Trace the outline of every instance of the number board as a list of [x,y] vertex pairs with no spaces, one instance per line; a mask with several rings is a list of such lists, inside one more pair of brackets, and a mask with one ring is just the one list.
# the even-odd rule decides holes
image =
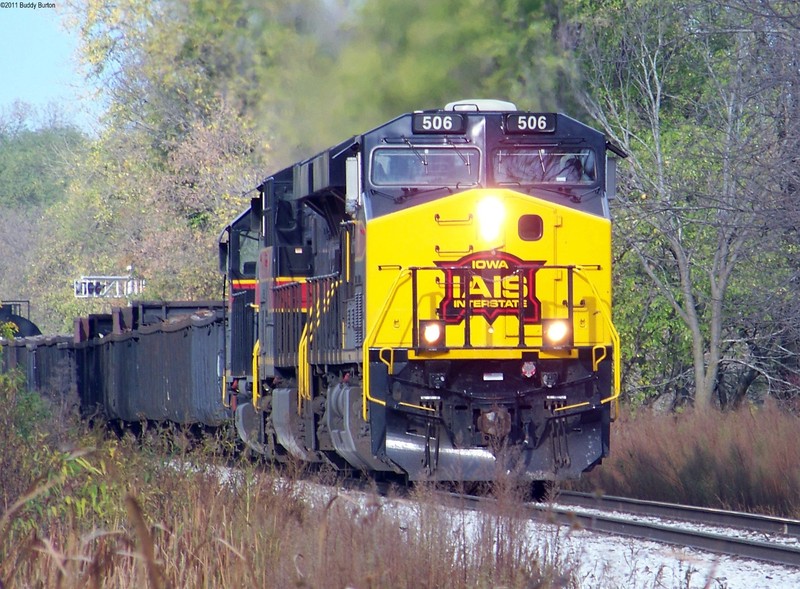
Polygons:
[[525,113],[523,114],[512,114],[506,115],[506,132],[509,134],[525,134],[548,133],[554,133],[556,129],[556,115],[553,113]]
[[450,113],[414,113],[412,119],[412,132],[415,134],[464,134],[466,125],[464,116],[460,114]]

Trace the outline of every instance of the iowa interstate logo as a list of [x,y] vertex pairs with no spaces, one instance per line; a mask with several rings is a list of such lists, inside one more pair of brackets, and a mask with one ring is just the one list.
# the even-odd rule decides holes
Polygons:
[[467,314],[467,306],[470,310],[470,315],[482,315],[490,325],[501,315],[520,316],[520,304],[524,323],[531,324],[540,322],[540,303],[535,294],[535,274],[545,261],[524,261],[513,255],[503,252],[495,253],[489,251],[472,253],[454,262],[434,262],[444,273],[445,294],[439,305],[439,315],[447,324],[457,324],[463,321]]

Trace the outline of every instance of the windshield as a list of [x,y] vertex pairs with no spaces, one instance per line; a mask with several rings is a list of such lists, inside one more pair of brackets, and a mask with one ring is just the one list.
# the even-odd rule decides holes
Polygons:
[[395,186],[410,187],[470,185],[477,184],[479,180],[479,152],[476,148],[458,147],[448,147],[414,146],[408,143],[408,146],[380,148],[373,151],[370,177],[372,184],[380,186]]
[[256,270],[260,247],[259,234],[250,229],[250,219],[249,214],[241,216],[234,222],[231,228],[231,268],[233,276],[240,278],[256,278]]
[[494,155],[493,166],[495,182],[499,184],[528,184],[532,183],[555,184],[593,184],[597,178],[594,153],[591,149],[577,148],[516,146],[497,150]]
[[239,233],[237,241],[239,246],[236,273],[243,278],[256,278],[256,268],[259,255],[259,244],[258,235],[252,232],[248,231]]

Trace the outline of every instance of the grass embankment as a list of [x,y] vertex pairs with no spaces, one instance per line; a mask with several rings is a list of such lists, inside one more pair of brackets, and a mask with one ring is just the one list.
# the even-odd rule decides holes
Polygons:
[[[168,435],[144,436],[144,442],[109,437],[83,430],[78,421],[59,415],[45,419],[43,402],[5,381],[0,383],[0,438],[3,442],[0,486],[0,586],[4,589],[27,587],[81,588],[86,587],[223,587],[440,588],[577,586],[557,554],[538,545],[541,539],[529,538],[516,506],[516,489],[500,493],[502,501],[479,521],[457,512],[444,512],[421,490],[420,502],[401,508],[386,502],[367,504],[346,495],[300,492],[290,476],[277,479],[245,462],[226,478],[219,469],[202,472],[188,464],[212,464],[219,456],[212,444],[187,452]],[[171,452],[175,459],[164,465],[164,452]]]
[[580,486],[583,490],[599,490],[607,494],[794,517],[800,517],[800,418],[781,410],[772,402],[760,407],[750,407],[734,412],[721,413],[715,410],[700,412],[690,410],[678,415],[655,414],[649,411],[641,411],[634,417],[627,415],[612,425],[611,456],[597,469],[582,479]]

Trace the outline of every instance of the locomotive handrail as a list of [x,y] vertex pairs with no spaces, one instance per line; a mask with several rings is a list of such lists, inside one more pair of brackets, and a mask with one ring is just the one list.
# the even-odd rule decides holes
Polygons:
[[362,351],[363,357],[366,361],[366,368],[363,372],[363,391],[362,416],[364,421],[368,421],[368,402],[373,402],[383,406],[386,406],[386,401],[372,397],[370,393],[370,385],[369,351],[373,344],[379,330],[390,308],[390,303],[394,298],[399,287],[400,281],[404,276],[410,277],[412,269],[399,267],[399,272],[397,277],[391,287],[382,309],[369,334],[365,337],[362,346]]
[[614,392],[611,396],[601,400],[601,403],[605,403],[615,401],[615,407],[621,392],[621,354],[619,334],[615,327],[611,318],[611,310],[605,302],[600,296],[593,282],[588,277],[583,274],[584,267],[576,266],[577,275],[582,278],[591,289],[598,301],[601,308],[600,313],[609,328],[613,346],[615,351],[613,360],[614,366],[613,376]]
[[297,369],[298,397],[298,414],[301,413],[303,399],[310,399],[310,391],[309,384],[311,376],[311,367],[308,359],[309,339],[309,329],[310,322],[307,322],[303,328],[298,348],[298,365]]
[[[571,325],[573,321],[574,299],[573,272],[577,270],[600,269],[600,265],[564,265],[537,263],[533,264],[518,264],[514,271],[515,275],[521,276],[522,272],[531,270],[538,271],[567,270],[567,292],[564,304],[567,310],[566,318]],[[464,325],[465,339],[464,348],[471,349],[521,349],[527,347],[525,342],[524,323],[523,289],[519,289],[518,311],[517,316],[519,322],[518,339],[517,345],[513,347],[494,346],[488,347],[476,347],[471,344],[470,319],[473,315],[470,303],[470,289],[464,289]],[[414,304],[412,308],[412,329],[414,329],[417,321],[416,289],[417,275],[418,271],[448,271],[462,277],[462,283],[467,283],[470,276],[475,276],[476,272],[471,269],[456,265],[442,265],[440,266],[412,266],[408,269],[411,273]],[[594,286],[587,277],[583,276],[584,280],[591,286],[593,293],[599,301],[603,300]],[[412,346],[417,347],[417,335],[415,330],[412,334]],[[614,345],[613,335],[615,331],[612,324],[611,334],[612,345]],[[604,318],[610,325],[610,312],[607,317],[604,313]]]
[[[564,269],[571,273],[575,272],[588,285],[599,304],[599,312],[608,328],[612,345],[615,351],[613,358],[613,394],[607,398],[601,399],[601,403],[618,402],[621,390],[621,359],[619,334],[612,322],[610,309],[592,281],[583,272],[588,269],[597,269],[597,265],[555,265],[551,266],[537,265],[538,269]],[[408,268],[399,268],[400,272],[391,287],[377,320],[362,344],[364,358],[369,358],[369,349],[374,346],[375,339],[399,287],[402,277],[409,277],[413,280],[417,270],[436,270],[440,271],[448,267],[427,267],[415,266]],[[369,384],[370,379],[369,372],[367,368],[364,372],[363,392],[364,402],[362,408],[363,417],[366,422],[368,415],[368,402],[374,402],[385,407],[386,401],[371,396]],[[518,269],[525,269],[533,266],[524,265]],[[454,266],[453,269],[463,270]],[[572,294],[570,289],[570,299]]]
[[260,397],[260,383],[258,371],[258,365],[260,349],[260,339],[256,339],[253,349],[252,356],[252,401],[254,408],[258,408]]
[[309,356],[314,342],[314,337],[325,313],[330,309],[332,299],[342,283],[339,273],[335,273],[308,280],[314,288],[309,290],[309,318],[302,331],[298,348],[298,414],[302,411],[303,401],[311,401],[311,365]]

